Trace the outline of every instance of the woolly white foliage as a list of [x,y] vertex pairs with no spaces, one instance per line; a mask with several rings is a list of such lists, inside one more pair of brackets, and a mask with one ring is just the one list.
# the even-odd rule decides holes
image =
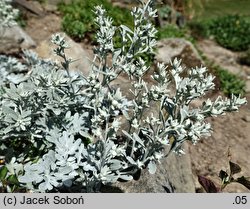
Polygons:
[[1,0],[0,3],[0,28],[9,27],[16,25],[16,21],[15,20],[17,16],[19,11],[17,9],[13,9],[13,7],[9,4],[13,1],[11,0]]

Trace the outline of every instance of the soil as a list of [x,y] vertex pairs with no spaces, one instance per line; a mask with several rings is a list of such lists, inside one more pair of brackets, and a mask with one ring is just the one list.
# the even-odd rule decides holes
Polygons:
[[[250,176],[250,162],[248,158],[250,153],[250,105],[248,101],[248,104],[240,108],[239,112],[231,113],[215,118],[208,119],[211,123],[213,128],[212,136],[205,139],[201,139],[195,146],[189,146],[190,153],[193,172],[196,185],[197,191],[201,191],[201,187],[197,179],[197,175],[201,175],[207,177],[212,180],[219,184],[221,179],[218,177],[220,170],[229,171],[229,160],[236,163],[241,166],[242,172],[236,177],[245,176]],[[223,191],[226,192],[249,192],[249,190],[243,186],[236,183],[232,183],[226,187]],[[247,100],[250,101],[250,95],[249,92],[246,96]],[[220,94],[218,93],[214,95],[214,99],[215,97]],[[227,157],[229,153],[231,156]]]
[[[209,120],[212,124],[213,130],[212,136],[202,140],[194,146],[189,146],[189,150],[191,154],[192,167],[194,179],[196,183],[197,191],[201,191],[201,187],[197,180],[197,175],[202,175],[216,181],[218,184],[219,180],[218,174],[221,169],[228,171],[228,150],[230,147],[231,161],[232,161],[240,165],[242,169],[241,175],[250,176],[250,161],[248,158],[250,154],[250,103],[241,108],[239,112],[226,114],[217,118],[213,118]],[[38,43],[46,39],[54,33],[61,31],[60,27],[61,19],[60,15],[55,13],[48,13],[45,17],[30,16],[27,21],[27,24],[24,30]],[[224,192],[250,192],[249,190],[238,184],[234,183],[225,188]],[[86,50],[88,50],[92,47],[86,43],[82,44]],[[213,94],[214,98],[222,93],[218,91],[217,93]],[[246,96],[247,100],[250,101],[250,92]]]

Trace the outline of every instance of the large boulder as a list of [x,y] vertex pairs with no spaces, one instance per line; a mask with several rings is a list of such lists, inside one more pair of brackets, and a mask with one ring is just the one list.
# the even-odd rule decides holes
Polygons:
[[28,49],[33,48],[37,45],[36,44],[32,38],[19,26],[12,26],[14,27],[6,28],[0,28],[0,53],[7,54],[19,52],[22,49]]
[[[66,56],[71,58],[76,61],[70,64],[70,69],[74,71],[79,71],[83,73],[85,75],[87,75],[91,68],[91,65],[89,60],[88,57],[90,57],[87,52],[83,49],[81,45],[72,40],[71,38],[66,35],[65,36],[65,37],[69,44],[70,48],[65,50],[65,52]],[[56,46],[52,43],[50,38],[48,38],[40,43],[35,50],[39,57],[46,59],[50,59],[54,61],[62,61],[53,51],[53,50]]]
[[185,67],[190,68],[198,66],[204,65],[204,62],[203,62],[201,57],[191,42],[181,38],[168,38],[166,39],[160,40],[157,44],[156,48],[157,48],[156,56],[156,60],[160,62],[163,62],[167,64],[175,58],[177,58],[182,59],[182,63]]

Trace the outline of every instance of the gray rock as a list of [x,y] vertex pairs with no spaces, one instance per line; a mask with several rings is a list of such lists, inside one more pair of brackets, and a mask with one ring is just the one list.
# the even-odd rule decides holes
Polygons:
[[248,66],[244,66],[239,64],[238,61],[239,54],[235,52],[229,50],[222,47],[213,41],[211,40],[203,40],[199,42],[198,42],[197,46],[204,56],[216,65],[217,65],[233,74],[234,74],[241,77],[242,79],[246,81],[246,89],[245,87],[246,92],[250,92],[250,79],[249,81],[250,75],[250,67]]
[[69,3],[73,0],[48,0],[45,2],[52,5],[56,5],[60,3],[61,2]]
[[192,43],[184,39],[180,38],[168,38],[162,40],[158,42],[156,47],[157,49],[156,56],[156,60],[160,62],[163,62],[167,64],[175,58],[177,58],[182,59],[182,63],[185,67],[190,68],[203,65],[204,67],[204,63],[198,52],[195,48]]
[[[78,71],[84,73],[82,74],[87,75],[91,68],[90,62],[88,59],[89,55],[87,53],[82,47],[82,46],[74,41],[69,37],[65,35],[65,37],[69,44],[70,48],[65,50],[65,52],[66,56],[71,58],[76,61],[70,64],[70,69],[74,71]],[[39,57],[46,59],[50,59],[56,61],[61,61],[60,57],[54,54],[53,50],[56,46],[55,45],[51,43],[51,39],[46,39],[39,44],[35,50]]]
[[241,65],[240,66],[237,62],[238,57],[237,54],[229,50],[222,47],[213,41],[211,40],[204,40],[200,42],[197,45],[200,50],[204,55],[207,58],[215,64],[225,69],[234,74],[236,74],[244,77],[245,76],[246,76],[244,71]]
[[0,40],[0,53],[6,53],[17,52],[21,50],[19,49],[26,49],[33,48],[37,45],[36,44],[32,38],[21,28],[18,26],[13,26],[15,27],[1,29],[0,27],[0,35],[1,33]]
[[172,153],[166,158],[161,161],[161,164],[158,164],[157,170],[155,174],[151,175],[147,170],[143,170],[139,180],[135,180],[128,182],[120,182],[116,184],[116,188],[119,188],[122,192],[129,193],[173,193],[171,192],[178,193],[195,193],[195,186],[193,177],[192,173],[190,156],[188,152],[188,147],[186,143],[186,155],[178,156]]
[[[35,1],[21,0],[13,0],[13,4],[18,7],[18,9],[24,10],[23,9],[28,11],[36,15],[41,16],[43,15],[43,10],[40,3]],[[20,7],[22,8],[19,8]]]

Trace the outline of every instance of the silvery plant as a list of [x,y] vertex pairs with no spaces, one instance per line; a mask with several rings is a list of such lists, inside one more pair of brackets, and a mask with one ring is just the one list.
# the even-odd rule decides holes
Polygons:
[[13,8],[10,4],[12,0],[1,0],[0,3],[0,35],[3,35],[4,31],[6,27],[11,27],[17,24],[15,20],[18,15],[19,11],[18,10]]
[[[145,75],[150,68],[143,59],[144,53],[153,53],[156,42],[155,37],[157,32],[150,20],[156,16],[156,10],[152,9],[153,1],[149,0],[140,7],[132,9],[131,14],[134,19],[134,28],[129,28],[124,25],[115,28],[102,6],[95,6],[96,23],[99,28],[96,34],[96,40],[98,44],[94,49],[94,56],[91,69],[87,76],[70,70],[70,64],[76,60],[66,56],[66,51],[69,46],[63,35],[59,34],[53,35],[52,41],[56,46],[54,50],[61,60],[61,64],[48,60],[41,59],[33,52],[24,50],[22,63],[15,58],[0,55],[0,155],[3,162],[0,169],[2,186],[6,186],[6,182],[14,176],[18,186],[33,192],[55,192],[66,191],[99,192],[102,185],[111,185],[116,182],[133,180],[134,175],[142,169],[147,169],[152,174],[156,173],[157,165],[161,159],[172,153],[183,154],[182,144],[186,141],[190,141],[195,145],[201,137],[210,135],[211,127],[206,118],[221,115],[227,112],[237,111],[240,106],[246,103],[246,99],[232,95],[231,99],[223,99],[219,97],[214,101],[208,99],[199,107],[195,108],[190,104],[197,99],[204,96],[206,92],[214,88],[214,77],[208,73],[206,67],[198,67],[190,69],[183,69],[180,60],[174,59],[168,67],[161,63],[157,63],[157,69],[151,76],[152,82],[145,81]],[[121,76],[126,77],[131,81],[130,97],[125,96],[125,92],[112,83]],[[113,40],[116,35],[120,35],[122,43],[120,48],[115,47]],[[9,185],[6,191],[12,191]]]

